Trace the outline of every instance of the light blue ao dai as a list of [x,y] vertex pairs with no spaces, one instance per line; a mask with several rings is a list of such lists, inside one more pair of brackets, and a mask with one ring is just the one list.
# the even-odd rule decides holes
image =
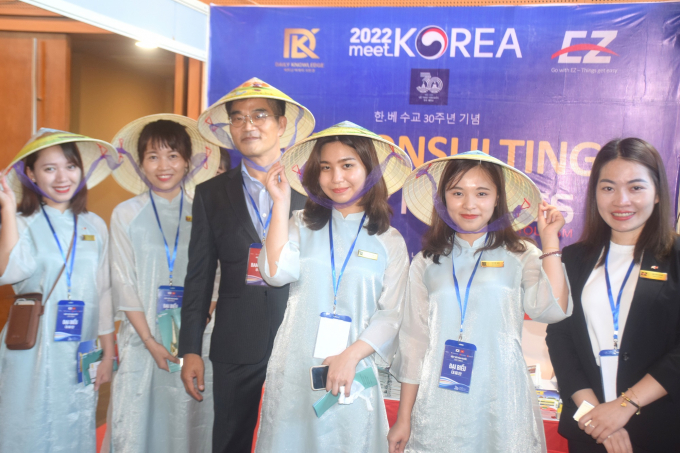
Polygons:
[[[206,389],[203,393],[204,400],[198,403],[186,393],[180,377],[180,372],[170,373],[160,369],[125,315],[121,313],[121,325],[118,338],[121,363],[112,385],[112,451],[116,453],[150,452],[179,453],[211,453],[213,416],[212,379],[212,366],[208,357],[210,333],[204,335],[203,351]],[[169,272],[164,242],[156,220],[148,192],[120,204],[113,212],[111,223],[111,265],[114,305],[118,311],[138,311],[144,313],[152,334],[161,342],[156,319],[158,286],[169,285]],[[180,195],[169,201],[154,194],[154,199],[164,234],[172,253],[179,220],[180,224],[179,244],[174,269],[173,285],[183,286],[187,268],[192,206],[190,199],[185,196],[181,218],[179,214]]]
[[[5,343],[6,325],[0,336],[0,452],[57,452],[90,453],[96,450],[96,423],[95,418],[97,397],[92,384],[86,387],[77,381],[77,341],[54,342],[58,301],[67,299],[67,280],[64,272],[50,298],[45,301],[45,310],[42,316],[35,346],[28,350],[8,350]],[[105,222],[93,213],[83,213],[78,216],[78,239],[72,281],[72,300],[82,300],[85,304],[81,336],[83,341],[91,340],[114,331],[110,289],[108,251],[108,234]],[[30,216],[17,215],[17,224],[20,237],[10,256],[6,271],[0,278],[0,285],[12,284],[16,294],[39,292],[46,298],[64,262],[42,210]],[[63,213],[48,206],[44,207],[66,254],[74,231],[74,218],[69,208]],[[82,240],[82,235],[94,236],[94,241]]]
[[[358,453],[387,452],[388,425],[383,398],[379,386],[363,390],[351,405],[334,405],[318,419],[312,405],[326,393],[311,390],[310,367],[322,364],[323,359],[312,358],[321,312],[333,312],[333,289],[328,224],[316,232],[305,226],[302,211],[295,211],[289,223],[289,239],[281,254],[276,275],[270,275],[266,259],[266,243],[259,262],[262,275],[270,285],[279,286],[290,283],[290,294],[284,319],[275,339],[272,353],[268,366],[256,452],[291,452]],[[389,363],[395,353],[409,264],[408,254],[403,237],[393,228],[380,235],[369,235],[364,228],[359,236],[354,251],[342,278],[338,293],[337,313],[352,317],[348,345],[362,339],[377,351],[360,362],[356,371],[371,367],[377,379],[376,355]],[[332,215],[336,267],[338,274],[357,233],[363,213],[350,214],[344,218],[336,209]],[[377,260],[358,257],[359,250],[377,254]]]
[[[470,390],[469,394],[438,388],[446,340],[458,340],[461,316],[453,280],[451,256],[440,256],[440,265],[419,253],[414,259],[410,269],[408,293],[397,353],[391,371],[400,382],[420,385],[412,414],[412,430],[406,451],[412,453],[531,453],[546,452],[543,424],[533,383],[530,378],[521,348],[522,327],[525,312],[535,321],[547,323],[559,322],[571,314],[572,302],[570,297],[566,315],[558,304],[539,258],[541,252],[533,244],[527,243],[527,252],[511,253],[502,247],[483,252],[482,261],[504,261],[504,267],[478,267],[471,287],[462,341],[476,345]],[[486,234],[471,245],[456,238],[453,253],[462,300],[470,276],[486,239]]]

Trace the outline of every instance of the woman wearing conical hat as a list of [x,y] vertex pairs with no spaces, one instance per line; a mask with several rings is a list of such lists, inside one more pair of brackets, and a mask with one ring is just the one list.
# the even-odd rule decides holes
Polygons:
[[114,172],[114,177],[120,185],[137,196],[118,205],[113,212],[111,222],[111,266],[114,308],[123,315],[118,340],[121,361],[120,368],[113,381],[110,424],[111,444],[113,452],[211,452],[212,374],[210,362],[206,360],[206,389],[203,403],[196,402],[186,394],[180,377],[177,344],[183,287],[185,277],[192,216],[191,196],[196,184],[214,176],[219,164],[219,149],[201,138],[195,121],[183,116],[164,114],[144,117],[127,124],[112,141],[125,160]]
[[[111,144],[72,133],[42,128],[14,158],[6,178],[1,177],[0,285],[12,284],[16,294],[42,293],[43,310],[34,345],[19,346],[8,332],[20,324],[13,313],[0,334],[0,451],[53,451],[90,452],[96,449],[95,417],[98,387],[110,380],[114,361],[114,328],[111,302],[108,253],[109,247],[107,227],[102,219],[86,210],[87,190],[102,181],[110,172],[109,165],[117,164],[117,155]],[[78,371],[80,352],[95,352],[97,338],[104,354],[97,369],[94,385],[86,385]],[[18,299],[13,305],[30,303],[31,298]]]
[[[272,286],[292,285],[283,322],[276,337],[268,367],[256,452],[387,452],[386,436],[388,427],[383,398],[377,380],[376,361],[390,362],[395,350],[406,284],[409,260],[404,238],[390,224],[391,210],[387,201],[389,195],[399,189],[411,169],[411,161],[402,150],[373,133],[352,123],[344,122],[318,133],[290,148],[267,176],[267,187],[274,201],[271,225],[259,264],[264,279]],[[289,222],[290,187],[311,197],[302,211],[295,211]],[[327,383],[313,390],[310,380],[310,368],[328,364]]]
[[[556,323],[571,314],[572,304],[560,259],[558,234],[565,221],[557,209],[542,201],[536,185],[521,172],[482,152],[472,151],[428,162],[415,170],[408,178],[403,189],[407,207],[417,218],[430,225],[423,239],[423,249],[412,261],[399,346],[391,371],[402,384],[398,418],[388,437],[391,452],[539,453],[546,451],[542,420],[534,387],[530,379],[521,349],[521,334],[525,312],[536,322]],[[539,250],[532,242],[523,239],[515,232],[537,220],[543,250]]]

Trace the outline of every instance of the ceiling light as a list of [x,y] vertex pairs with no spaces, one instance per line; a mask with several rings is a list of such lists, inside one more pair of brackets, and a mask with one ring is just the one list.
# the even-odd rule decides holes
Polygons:
[[158,47],[155,44],[147,42],[139,41],[138,41],[134,44],[137,46],[141,48],[148,49],[154,49]]

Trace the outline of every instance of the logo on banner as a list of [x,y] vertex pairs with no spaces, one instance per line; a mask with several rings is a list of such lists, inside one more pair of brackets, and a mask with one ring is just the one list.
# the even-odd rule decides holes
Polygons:
[[447,51],[449,41],[446,32],[440,27],[431,25],[424,28],[417,35],[415,42],[417,52],[424,58],[431,60],[441,57]]
[[350,29],[348,53],[349,57],[393,57],[397,58],[402,56],[415,57],[417,54],[426,59],[433,60],[440,58],[447,54],[452,58],[459,56],[466,58],[502,58],[506,52],[518,58],[522,58],[520,44],[515,29],[477,28],[473,29],[457,28],[451,28],[449,32],[438,26],[430,25],[423,28],[416,34],[417,28],[384,28],[354,27]]
[[[611,56],[603,56],[598,54],[603,53],[607,53],[611,55],[618,56],[619,55],[607,47],[616,37],[618,32],[615,30],[598,30],[590,32],[590,38],[601,38],[597,44],[593,43],[572,43],[576,39],[583,39],[587,38],[588,31],[566,31],[563,41],[562,48],[551,56],[551,59],[558,57],[558,63],[567,64],[577,64],[581,63],[588,64],[605,64],[611,62]],[[570,56],[569,53],[574,53],[581,51],[588,51],[583,57],[579,56]]]
[[310,30],[299,28],[286,28],[284,31],[284,58],[301,59],[307,58],[318,59],[320,58],[313,52],[316,48],[316,39],[315,34],[319,31],[318,27]]
[[448,99],[449,69],[414,69],[411,69],[411,78],[409,104],[442,105],[448,105]]

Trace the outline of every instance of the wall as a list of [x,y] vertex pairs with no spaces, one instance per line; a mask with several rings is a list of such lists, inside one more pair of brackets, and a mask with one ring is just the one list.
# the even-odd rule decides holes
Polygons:
[[[72,57],[71,108],[71,131],[110,142],[116,133],[128,123],[140,117],[157,113],[173,112],[173,101],[174,81],[172,76],[168,77],[149,73],[118,63],[113,59],[98,55],[74,51]],[[108,222],[113,208],[134,195],[122,189],[111,176],[90,191],[88,199],[88,208]]]
[[[34,42],[36,38],[35,72],[36,118],[38,127],[48,127],[62,129],[68,127],[70,62],[70,40],[66,34],[55,34],[6,32],[0,31],[0,101],[2,105],[0,112],[0,135],[2,139],[0,146],[0,169],[4,169],[28,140],[32,134],[33,100],[32,83]],[[0,286],[0,330],[6,321],[14,294],[10,285]]]

